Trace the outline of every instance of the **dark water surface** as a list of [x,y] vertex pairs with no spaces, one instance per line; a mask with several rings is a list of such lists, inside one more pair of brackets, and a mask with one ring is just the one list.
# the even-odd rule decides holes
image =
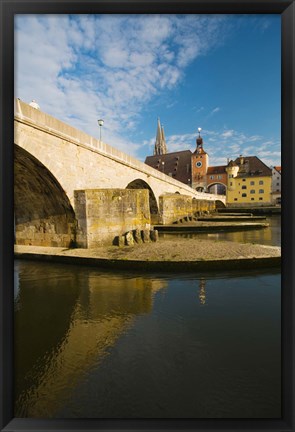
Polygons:
[[15,261],[15,417],[22,417],[147,418],[177,418],[181,417],[206,418],[275,418],[281,415],[280,385],[281,381],[280,337],[280,272],[272,270],[242,272],[237,269],[229,273],[156,274],[114,273],[85,267],[35,262]]

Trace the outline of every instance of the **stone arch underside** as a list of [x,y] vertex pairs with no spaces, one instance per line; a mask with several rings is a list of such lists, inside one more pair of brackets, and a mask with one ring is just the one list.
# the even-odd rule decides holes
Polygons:
[[220,200],[216,200],[215,203],[215,205],[216,209],[220,208],[224,208],[227,206],[223,203],[224,202]]
[[41,246],[46,246],[69,247],[75,245],[76,233],[76,221],[75,214],[68,197],[63,189],[57,180],[44,165],[28,152],[15,144],[14,165],[14,196],[15,240],[16,244],[21,244]]
[[144,180],[140,179],[135,179],[127,185],[126,189],[147,189],[149,192],[149,204],[150,208],[151,222],[153,225],[158,223],[159,221],[159,210],[156,198],[151,188]]
[[[207,188],[209,192],[209,193],[213,193],[217,195],[225,195],[226,193],[226,185],[222,183],[218,182],[215,182],[208,185]],[[215,190],[212,192],[213,188]]]

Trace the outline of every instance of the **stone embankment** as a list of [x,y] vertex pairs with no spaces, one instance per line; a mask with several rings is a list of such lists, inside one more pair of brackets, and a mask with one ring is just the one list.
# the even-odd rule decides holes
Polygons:
[[202,212],[192,217],[187,216],[175,221],[171,224],[157,225],[154,228],[161,232],[167,232],[173,233],[181,232],[186,233],[223,232],[264,229],[270,225],[265,220],[266,216],[253,216],[253,214],[241,213],[222,214],[206,212]]
[[239,218],[239,221],[230,221],[224,222],[212,220],[210,222],[201,220],[194,222],[189,221],[176,224],[164,225],[156,225],[155,228],[160,232],[171,232],[169,233],[177,232],[192,233],[190,232],[198,233],[202,233],[206,232],[210,233],[215,232],[226,232],[235,231],[254,230],[266,228],[269,226],[269,223],[263,222],[249,222],[247,221],[241,222]]
[[257,215],[277,215],[281,214],[281,206],[262,206],[260,207],[232,207],[220,208],[217,210],[219,214],[220,213],[226,214],[231,213],[240,213],[238,214],[245,213],[251,213]]
[[281,262],[281,248],[254,244],[244,244],[235,242],[187,239],[161,239],[156,242],[138,243],[133,246],[118,247],[118,246],[101,247],[93,249],[73,249],[27,246],[15,246],[15,258],[41,260],[74,264],[83,264],[119,270],[140,271],[171,271],[180,272],[185,271],[230,270],[268,268],[279,267]]

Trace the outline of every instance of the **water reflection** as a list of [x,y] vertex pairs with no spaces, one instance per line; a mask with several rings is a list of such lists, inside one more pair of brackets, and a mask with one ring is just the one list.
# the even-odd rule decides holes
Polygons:
[[176,233],[172,234],[166,233],[160,233],[160,238],[170,238],[175,237],[203,239],[208,239],[218,241],[222,241],[224,240],[237,242],[248,243],[262,244],[266,245],[281,246],[281,215],[274,215],[267,218],[265,222],[269,223],[269,227],[261,229],[255,230],[251,230],[232,232],[203,233],[196,234],[190,233],[182,233],[184,234]]
[[199,300],[201,305],[205,305],[206,301],[206,282],[204,278],[200,278],[199,283],[199,296],[198,294]]
[[143,275],[115,274],[79,267],[27,262],[16,262],[16,281],[19,285],[15,299],[15,416],[48,418],[103,417],[119,418],[126,417],[280,417],[280,276],[278,271],[264,271],[220,273],[213,276],[209,273],[191,275]]
[[44,276],[44,266],[30,264],[26,266],[18,262],[18,269],[21,273],[21,287],[15,300],[15,321],[16,395],[16,417],[46,417],[61,407],[67,395],[83,378],[85,372],[101,362],[117,339],[129,329],[136,316],[149,313],[152,307],[154,293],[166,287],[167,283],[160,280],[144,279],[140,277],[121,279],[110,274],[104,275],[99,273],[83,271],[69,272],[62,270],[62,266],[56,266],[62,273],[62,277],[52,274]]

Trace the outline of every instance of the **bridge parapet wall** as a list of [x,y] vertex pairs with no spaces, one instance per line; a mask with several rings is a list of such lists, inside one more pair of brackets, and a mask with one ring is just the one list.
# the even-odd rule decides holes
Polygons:
[[[85,189],[99,187],[104,187],[108,184],[112,187],[120,187],[125,176],[127,184],[139,176],[151,186],[156,185],[156,199],[165,192],[171,193],[176,192],[193,197],[210,201],[221,200],[225,202],[225,196],[209,194],[198,192],[186,185],[164,174],[129,155],[45,113],[32,107],[16,98],[15,101],[15,133],[16,143],[30,152],[49,168],[61,183],[73,204],[73,190],[78,189]],[[94,169],[98,163],[100,167],[100,177],[96,179]],[[110,173],[118,171],[119,182],[117,185],[115,176]],[[89,176],[89,166],[92,170],[92,176]],[[72,183],[78,180],[78,185]],[[90,155],[86,155],[88,149]],[[131,170],[126,170],[127,166]]]

